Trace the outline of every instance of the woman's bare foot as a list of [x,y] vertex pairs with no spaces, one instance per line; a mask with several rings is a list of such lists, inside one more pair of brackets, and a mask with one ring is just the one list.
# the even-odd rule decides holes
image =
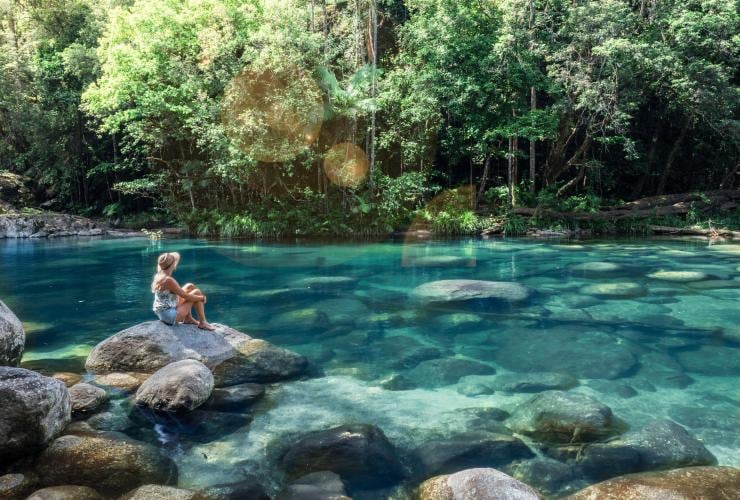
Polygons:
[[190,315],[184,319],[183,322],[183,323],[188,324],[198,325],[200,323],[191,315]]
[[214,327],[210,324],[206,322],[199,322],[198,324],[198,328],[205,330],[211,331],[215,330],[215,327]]

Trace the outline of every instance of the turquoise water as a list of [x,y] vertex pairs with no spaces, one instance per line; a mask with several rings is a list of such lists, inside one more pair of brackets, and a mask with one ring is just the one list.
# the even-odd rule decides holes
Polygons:
[[[28,336],[23,366],[52,373],[54,371],[83,372],[84,359],[95,344],[129,325],[153,319],[148,288],[157,254],[175,250],[182,252],[182,262],[176,274],[181,284],[192,280],[208,295],[208,320],[223,323],[306,355],[316,368],[313,377],[268,388],[268,396],[252,413],[252,420],[227,419],[189,427],[185,432],[141,423],[125,432],[158,443],[178,462],[182,486],[198,486],[235,480],[235,475],[260,471],[273,489],[283,480],[274,464],[276,451],[300,434],[349,422],[376,423],[401,450],[411,450],[429,439],[474,429],[481,422],[479,409],[493,407],[511,411],[531,394],[480,390],[499,375],[547,370],[573,374],[581,384],[570,391],[593,395],[633,428],[657,418],[670,418],[683,425],[718,458],[720,464],[740,466],[740,245],[707,245],[705,241],[639,240],[578,242],[460,239],[451,241],[365,243],[365,244],[229,244],[193,240],[152,241],[132,240],[0,241],[0,296],[26,324]],[[408,295],[415,286],[444,278],[517,281],[535,292],[526,301],[497,308],[461,304],[426,306]],[[443,366],[449,367],[432,372],[414,369],[419,361],[428,358],[444,359]],[[306,278],[345,277],[335,285],[306,287]],[[444,362],[458,358],[478,363],[454,368]],[[400,374],[405,380],[408,390],[390,390]],[[126,402],[113,401],[113,412],[127,413]]]

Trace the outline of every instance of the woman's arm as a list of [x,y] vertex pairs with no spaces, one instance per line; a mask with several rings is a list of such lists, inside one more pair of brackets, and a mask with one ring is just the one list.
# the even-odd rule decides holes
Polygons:
[[199,295],[191,294],[183,290],[179,285],[175,279],[171,277],[167,277],[163,282],[163,286],[167,289],[189,302],[195,302],[204,301],[204,297]]

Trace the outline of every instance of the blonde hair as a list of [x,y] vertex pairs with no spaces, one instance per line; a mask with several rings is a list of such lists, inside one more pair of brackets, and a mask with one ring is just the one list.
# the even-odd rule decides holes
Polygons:
[[165,271],[175,268],[180,260],[180,254],[177,252],[169,252],[160,255],[157,260],[157,271],[154,276],[151,286],[152,293],[156,292],[159,283],[165,275]]

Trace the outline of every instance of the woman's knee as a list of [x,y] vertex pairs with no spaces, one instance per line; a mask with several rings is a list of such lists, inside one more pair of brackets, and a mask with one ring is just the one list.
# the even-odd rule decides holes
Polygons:
[[196,287],[193,283],[187,283],[181,288],[185,291],[189,293],[190,293],[197,288]]

